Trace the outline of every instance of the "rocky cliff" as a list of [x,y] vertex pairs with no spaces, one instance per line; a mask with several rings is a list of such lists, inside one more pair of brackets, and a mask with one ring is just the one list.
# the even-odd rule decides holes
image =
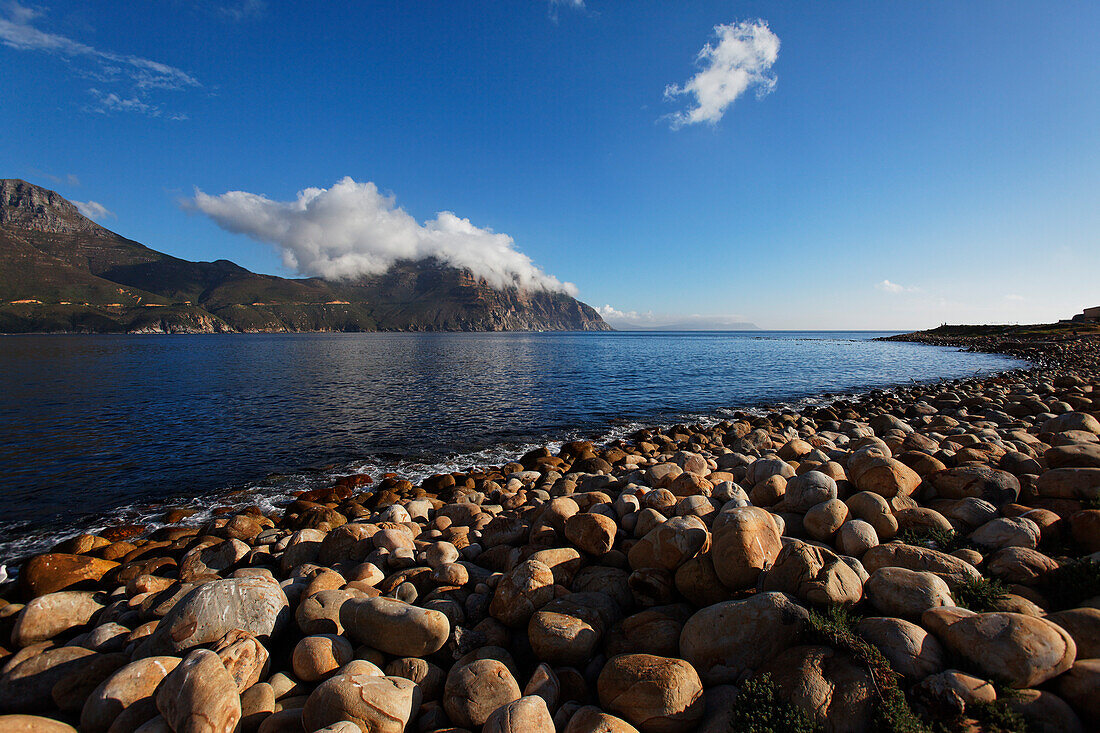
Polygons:
[[394,330],[413,331],[452,331],[611,330],[594,309],[562,293],[514,289],[497,290],[468,273],[431,260],[399,263],[384,274],[354,281],[327,281],[316,278],[290,279],[254,273],[228,261],[192,262],[167,255],[113,233],[81,215],[75,206],[55,192],[18,180],[0,179],[0,333],[35,332],[285,332]]

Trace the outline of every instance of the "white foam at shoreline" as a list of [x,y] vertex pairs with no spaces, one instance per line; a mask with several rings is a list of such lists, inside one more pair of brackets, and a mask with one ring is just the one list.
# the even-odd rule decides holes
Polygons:
[[394,473],[416,484],[434,474],[465,470],[471,467],[499,466],[517,459],[529,450],[544,446],[555,452],[566,442],[584,439],[602,445],[624,438],[640,429],[663,429],[678,424],[712,426],[738,412],[755,415],[784,410],[799,411],[809,406],[823,406],[838,400],[855,400],[876,390],[891,394],[914,387],[935,385],[939,383],[954,384],[1016,371],[1027,366],[1027,361],[1004,357],[1021,365],[1007,368],[978,370],[970,377],[948,379],[944,378],[883,386],[866,386],[847,392],[809,395],[785,401],[721,408],[709,413],[685,412],[666,419],[633,420],[596,432],[574,429],[552,440],[497,445],[474,451],[453,454],[429,463],[407,460],[386,461],[368,458],[349,462],[322,471],[303,471],[279,476],[277,481],[264,479],[191,498],[150,506],[151,502],[142,502],[141,509],[131,504],[63,527],[48,527],[18,540],[0,541],[0,564],[12,568],[29,556],[47,551],[63,539],[80,534],[97,534],[111,527],[126,523],[146,525],[150,531],[166,526],[161,520],[165,511],[174,508],[194,509],[197,513],[172,526],[199,526],[214,517],[214,509],[228,507],[239,509],[257,505],[265,514],[280,509],[304,491],[332,486],[336,478],[353,474],[367,474],[376,479],[384,473]]

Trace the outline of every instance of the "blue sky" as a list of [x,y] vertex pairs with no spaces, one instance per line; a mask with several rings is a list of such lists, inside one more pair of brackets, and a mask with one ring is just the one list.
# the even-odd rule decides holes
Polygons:
[[941,322],[1047,322],[1100,303],[1100,69],[1096,53],[1100,4],[1080,2],[773,3],[534,0],[293,4],[244,0],[14,4],[0,0],[0,176],[26,178],[91,206],[101,224],[155,248],[188,259],[230,259],[259,272],[339,275],[381,267],[400,253],[434,253],[483,264],[487,273],[552,287],[568,282],[583,301],[631,315],[635,322],[748,320],[766,328],[916,328]]

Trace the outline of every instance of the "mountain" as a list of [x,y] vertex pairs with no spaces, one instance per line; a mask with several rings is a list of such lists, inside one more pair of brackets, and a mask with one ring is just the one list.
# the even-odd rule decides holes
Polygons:
[[436,331],[611,330],[595,310],[563,293],[493,288],[470,273],[433,260],[399,262],[384,274],[345,281],[329,281],[317,278],[290,279],[254,273],[226,260],[192,262],[164,254],[110,231],[81,215],[75,205],[54,192],[14,178],[0,180],[0,333],[39,332],[209,332]]

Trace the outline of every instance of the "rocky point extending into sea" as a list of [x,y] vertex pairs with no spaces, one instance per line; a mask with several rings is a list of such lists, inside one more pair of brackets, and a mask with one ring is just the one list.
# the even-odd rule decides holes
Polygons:
[[416,486],[398,476],[348,476],[326,489],[304,493],[278,513],[229,509],[202,526],[188,526],[182,510],[153,532],[132,526],[68,539],[24,564],[0,608],[0,730],[33,732],[304,731],[567,733],[619,732],[1032,730],[1065,733],[1097,729],[1100,705],[1100,335],[1051,329],[1029,332],[929,332],[904,338],[1011,353],[1033,360],[1034,368],[984,378],[872,391],[861,398],[764,415],[737,414],[722,423],[645,430],[605,446],[573,441],[556,453],[537,449],[502,467],[432,477]]

